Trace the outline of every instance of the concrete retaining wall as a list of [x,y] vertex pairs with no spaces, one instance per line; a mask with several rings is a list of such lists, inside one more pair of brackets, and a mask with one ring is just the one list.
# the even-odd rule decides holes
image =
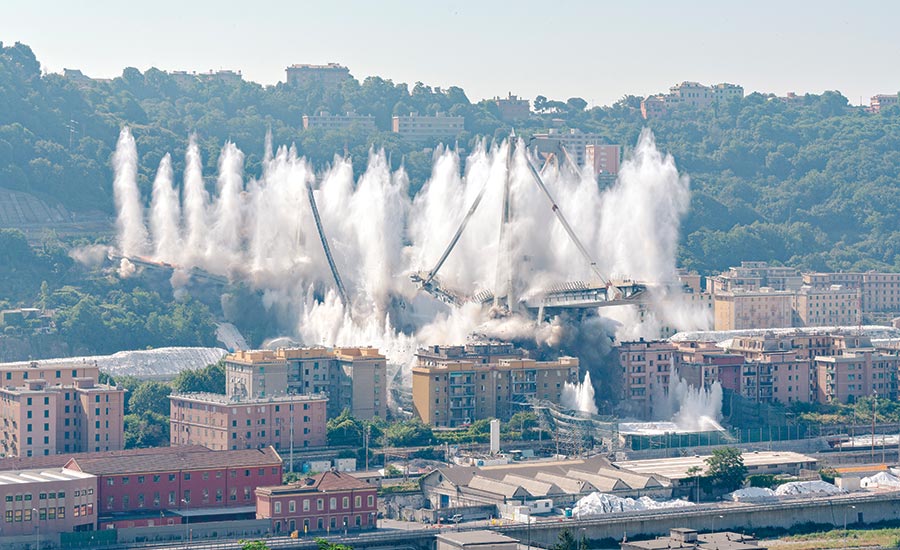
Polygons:
[[578,521],[574,520],[533,524],[528,528],[525,524],[501,527],[503,534],[525,541],[529,540],[544,545],[555,544],[560,531],[567,528],[579,537],[584,534],[589,540],[610,539],[621,540],[626,534],[661,535],[676,527],[685,527],[704,531],[728,529],[737,532],[753,533],[756,528],[779,528],[788,529],[801,524],[812,523],[843,527],[846,516],[847,525],[900,520],[900,492],[888,494],[811,499],[807,498],[794,501],[759,505],[738,504],[704,505],[684,511],[666,512],[650,512],[630,515],[614,514],[595,519]]

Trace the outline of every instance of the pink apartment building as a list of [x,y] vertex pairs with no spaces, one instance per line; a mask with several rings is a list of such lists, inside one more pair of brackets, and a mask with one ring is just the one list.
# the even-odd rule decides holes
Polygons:
[[171,445],[202,445],[214,450],[262,448],[270,445],[277,449],[322,446],[326,444],[326,408],[328,399],[323,394],[283,395],[272,397],[240,400],[219,394],[199,393],[195,394],[178,394],[170,396],[170,433]]
[[23,457],[44,456],[66,453],[111,451],[124,448],[124,390],[117,387],[98,383],[99,369],[95,364],[81,363],[31,363],[0,364],[0,455],[8,457],[19,456]]

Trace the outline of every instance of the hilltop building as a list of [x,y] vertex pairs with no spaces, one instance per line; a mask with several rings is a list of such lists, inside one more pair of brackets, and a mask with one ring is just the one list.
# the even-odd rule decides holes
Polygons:
[[870,98],[870,105],[867,110],[868,112],[877,114],[881,112],[881,110],[887,107],[900,105],[900,94],[878,94]]
[[338,87],[345,81],[352,78],[348,68],[336,63],[328,63],[324,65],[302,64],[295,64],[286,68],[286,82],[288,86],[295,87],[304,87],[313,84],[319,84],[326,89],[333,89]]
[[493,100],[498,109],[501,120],[505,122],[514,122],[527,119],[530,115],[530,103],[528,100],[519,98],[509,93],[507,98],[495,97]]
[[400,135],[403,139],[415,143],[427,141],[433,139],[447,139],[454,138],[464,130],[464,117],[458,116],[448,116],[440,113],[432,116],[419,115],[412,113],[407,116],[394,116],[392,120],[392,131]]
[[643,118],[648,119],[666,115],[670,110],[685,106],[697,108],[707,108],[713,105],[722,103],[733,98],[742,98],[745,92],[741,86],[727,83],[723,83],[707,86],[696,82],[686,81],[671,87],[668,94],[658,94],[649,96],[641,102],[641,109]]
[[536,361],[525,357],[523,352],[516,350],[509,344],[482,344],[462,346],[437,346],[421,350],[417,354],[418,363],[413,368],[413,403],[416,414],[423,422],[442,427],[458,427],[485,418],[506,418],[528,406],[532,399],[546,400],[558,404],[565,382],[576,382],[578,378],[578,359],[571,357],[561,357],[555,361]]
[[73,452],[118,450],[124,447],[123,405],[124,389],[99,383],[99,369],[95,363],[31,363],[11,363],[0,365],[0,421],[2,428],[0,435],[0,454],[9,457],[28,457]]
[[332,115],[327,112],[322,112],[317,115],[305,115],[301,118],[304,130],[314,129],[333,130],[354,130],[369,133],[373,133],[377,131],[374,117],[370,115],[361,115],[354,113],[347,113],[343,115]]

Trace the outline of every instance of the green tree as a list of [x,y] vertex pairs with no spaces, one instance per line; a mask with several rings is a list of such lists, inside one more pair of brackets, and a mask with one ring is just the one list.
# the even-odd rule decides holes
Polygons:
[[577,540],[569,529],[563,529],[558,535],[558,540],[556,544],[551,547],[551,550],[587,550],[588,546],[586,538],[582,535],[581,541]]
[[170,440],[169,417],[147,411],[141,414],[129,414],[124,416],[125,448],[146,448],[168,446]]
[[150,412],[164,416],[169,416],[170,410],[168,397],[173,390],[168,385],[154,381],[145,381],[136,388],[133,391],[129,401],[129,412],[140,415],[146,412]]
[[240,540],[241,550],[269,550],[269,546],[265,542],[258,540]]
[[340,415],[332,419],[327,422],[327,437],[329,445],[338,446],[344,446],[361,447],[365,445],[363,440],[365,427],[361,421],[352,416],[349,409],[344,409]]
[[172,387],[175,392],[180,393],[205,392],[223,394],[225,393],[225,380],[224,365],[221,361],[218,363],[209,365],[201,369],[190,370],[190,369],[184,370],[178,373],[172,383]]
[[707,468],[705,475],[709,480],[712,486],[725,492],[734,491],[742,486],[747,475],[747,468],[744,464],[740,449],[729,447],[725,447],[713,450],[712,455],[706,459]]
[[315,540],[318,550],[353,550],[351,546],[343,544],[330,542],[326,539],[318,536]]
[[411,419],[393,423],[386,426],[381,436],[381,444],[387,447],[420,446],[430,444],[433,439],[433,434],[431,426],[423,424],[419,419]]

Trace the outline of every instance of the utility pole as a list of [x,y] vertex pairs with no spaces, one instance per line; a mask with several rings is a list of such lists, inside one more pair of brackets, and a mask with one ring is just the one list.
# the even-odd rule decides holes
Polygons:
[[364,436],[365,456],[365,470],[368,471],[369,469],[369,449],[370,427],[370,423],[366,422],[363,435]]
[[873,397],[872,426],[872,436],[871,455],[871,459],[874,463],[875,451],[876,425],[877,411],[877,401],[878,397],[877,390],[873,390]]
[[293,474],[294,470],[294,409],[293,394],[291,394],[291,399],[289,405],[290,421],[290,454],[289,458],[290,464],[290,472]]

